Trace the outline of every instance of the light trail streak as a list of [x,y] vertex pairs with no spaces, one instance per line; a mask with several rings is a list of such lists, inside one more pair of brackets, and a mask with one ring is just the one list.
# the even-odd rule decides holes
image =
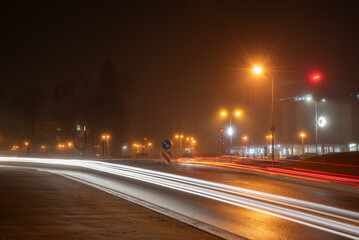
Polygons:
[[[223,162],[222,163],[218,162],[205,161],[203,160],[199,161],[194,159],[190,160],[190,161],[182,159],[178,159],[179,162],[184,163],[210,165],[222,167],[233,168],[258,172],[270,174],[275,174],[294,178],[298,178],[307,180],[323,182],[328,182],[333,181],[352,185],[359,186],[359,178],[356,176],[326,172],[322,171],[317,171],[297,168],[285,167],[263,167],[268,164],[264,164],[240,161],[244,163],[243,165],[237,161],[236,164]],[[253,165],[259,164],[264,166],[261,167],[255,166],[249,164],[255,164]]]
[[359,227],[353,224],[359,224],[359,213],[353,212],[347,210],[331,207],[315,203],[303,201],[295,199],[232,186],[171,174],[121,165],[95,161],[73,160],[51,159],[27,158],[0,158],[0,161],[7,162],[18,162],[66,165],[86,168],[119,176],[129,178],[188,193],[245,208],[264,213],[325,231],[345,237],[355,239],[359,238]]
[[[223,155],[222,157],[195,157],[192,159],[197,160],[210,160],[214,161],[229,160],[234,160],[238,161],[247,162],[248,160],[253,161],[268,162],[272,163],[273,162],[281,163],[292,162],[311,163],[317,164],[328,165],[338,166],[349,167],[359,168],[359,166],[358,165],[354,165],[337,163],[320,162],[316,161],[301,160],[289,159],[281,159],[275,160],[259,158],[243,157],[227,155]],[[185,158],[180,158],[180,160],[184,159]]]

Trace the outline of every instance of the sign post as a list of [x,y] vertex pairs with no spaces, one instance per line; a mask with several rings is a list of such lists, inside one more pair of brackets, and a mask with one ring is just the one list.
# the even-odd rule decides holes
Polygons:
[[219,130],[222,136],[224,134],[225,130],[225,128],[219,128]]
[[163,140],[161,144],[162,150],[161,148],[160,153],[161,161],[165,168],[165,172],[166,170],[166,166],[170,164],[171,155],[169,149],[170,149],[172,145],[171,141],[167,140]]

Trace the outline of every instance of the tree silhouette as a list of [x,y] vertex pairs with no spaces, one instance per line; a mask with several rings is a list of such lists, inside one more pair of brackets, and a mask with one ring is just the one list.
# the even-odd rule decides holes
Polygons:
[[81,153],[82,158],[84,158],[87,147],[91,139],[92,134],[92,130],[96,124],[94,116],[96,114],[93,110],[92,104],[93,98],[93,85],[90,79],[80,76],[70,82],[57,85],[55,89],[55,116],[61,124],[65,136],[73,140],[75,146]]
[[43,108],[44,94],[43,90],[39,89],[31,88],[26,88],[21,90],[19,94],[16,96],[12,106],[11,107],[13,113],[14,113],[15,118],[19,121],[18,128],[24,136],[27,142],[26,149],[29,154],[31,147],[33,142],[35,134],[35,124],[39,119],[42,108]]

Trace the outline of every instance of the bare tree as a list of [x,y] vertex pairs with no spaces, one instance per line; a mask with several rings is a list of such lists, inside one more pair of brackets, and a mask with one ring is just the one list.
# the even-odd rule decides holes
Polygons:
[[16,96],[12,106],[11,107],[15,117],[19,123],[18,128],[25,138],[27,142],[26,147],[27,152],[29,153],[34,139],[35,133],[35,124],[39,119],[40,113],[43,107],[44,95],[43,91],[40,89],[30,88],[26,88],[21,90],[21,92]]
[[71,83],[59,84],[55,89],[55,102],[57,115],[57,119],[59,119],[63,127],[65,135],[69,138],[73,140],[75,146],[81,153],[82,158],[84,158],[86,150],[91,138],[91,131],[96,122],[93,119],[94,113],[92,107],[92,85],[90,80],[82,76],[75,79]]

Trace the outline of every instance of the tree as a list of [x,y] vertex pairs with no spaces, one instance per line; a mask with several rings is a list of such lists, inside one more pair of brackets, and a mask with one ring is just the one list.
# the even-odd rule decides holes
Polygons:
[[29,153],[34,139],[35,133],[35,124],[39,119],[40,114],[43,107],[44,94],[43,90],[34,88],[26,88],[21,90],[19,94],[16,96],[12,106],[11,107],[14,116],[19,123],[17,128],[21,131],[27,142],[26,147],[27,152]]
[[93,111],[93,90],[92,92],[93,85],[91,80],[83,76],[75,78],[73,81],[67,83],[56,85],[55,92],[56,114],[56,118],[60,121],[64,131],[65,136],[73,140],[75,146],[81,153],[82,158],[84,158],[87,147],[91,140],[92,135],[92,131],[95,127],[96,123],[94,117],[95,113]]

